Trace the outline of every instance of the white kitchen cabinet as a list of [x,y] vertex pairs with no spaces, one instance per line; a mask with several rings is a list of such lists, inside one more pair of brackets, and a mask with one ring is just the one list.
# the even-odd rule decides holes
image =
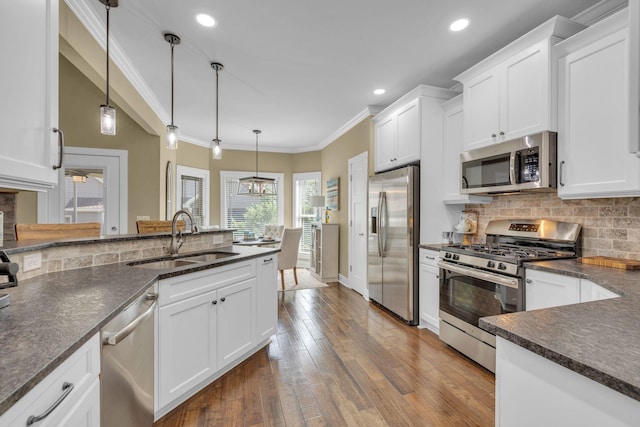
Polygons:
[[0,72],[0,85],[2,96],[0,103],[0,115],[2,119],[3,143],[0,155],[0,187],[33,190],[51,189],[57,182],[58,174],[52,167],[57,164],[60,151],[58,144],[59,133],[53,131],[58,125],[58,0],[42,0],[38,1],[20,1],[4,3],[0,15],[0,26],[10,38],[0,48],[1,55],[7,62]]
[[439,335],[439,269],[437,265],[440,254],[436,251],[419,248],[419,255],[419,327],[428,329]]
[[491,203],[493,197],[466,195],[460,194],[461,186],[461,166],[460,155],[463,150],[463,95],[460,95],[445,102],[441,106],[443,113],[443,181],[444,187],[443,200],[445,204],[461,204],[472,203],[476,204],[487,203]]
[[619,297],[619,295],[589,280],[585,279],[581,279],[581,296],[580,301],[585,302],[594,301]]
[[156,419],[164,415],[212,381],[222,375],[249,355],[265,345],[277,327],[277,255],[273,254],[259,258],[237,262],[205,270],[164,279],[159,282],[159,312],[156,333],[156,391],[155,414]]
[[503,427],[574,426],[605,426],[610,427],[637,426],[640,412],[640,402],[580,374],[543,357],[498,336],[496,340],[496,371],[495,382],[496,386],[495,425]]
[[[54,407],[57,400],[66,394],[52,412],[41,421],[32,425],[40,427],[62,426],[67,427],[99,427],[100,423],[99,381],[100,367],[100,347],[99,334],[96,334],[63,362],[0,417],[0,427],[26,426],[29,417],[43,415],[50,408]],[[65,387],[65,383],[72,384],[72,387]]]
[[256,308],[256,322],[257,328],[256,337],[256,341],[262,341],[268,339],[277,332],[278,318],[277,287],[277,255],[275,254],[257,260]]
[[415,99],[405,105],[397,106],[390,110],[386,109],[374,118],[375,128],[375,172],[391,169],[420,160],[420,110],[419,99]]
[[463,151],[469,150],[547,130],[556,130],[555,86],[553,82],[556,75],[556,70],[551,59],[551,48],[558,40],[570,36],[583,29],[582,25],[561,17],[556,16],[528,33],[455,78],[464,85],[464,142]]
[[526,269],[525,276],[525,304],[526,310],[532,310],[558,306],[572,304],[580,302],[580,279],[575,277],[566,276],[537,270]]
[[531,310],[599,300],[619,297],[619,295],[587,279],[579,278],[536,270],[527,269],[525,273],[526,279],[525,302],[526,310]]
[[256,278],[247,280],[219,289],[217,295],[218,302],[217,306],[216,335],[218,354],[217,353],[218,368],[224,368],[238,358],[253,346],[256,323],[255,294]]
[[559,95],[558,100],[558,194],[561,199],[582,198],[640,196],[640,162],[634,154],[629,152],[630,137],[629,84],[629,46],[628,13],[626,9],[596,24],[579,34],[559,44],[555,49],[558,60],[559,77],[558,84]]
[[312,225],[311,272],[314,277],[323,282],[338,281],[339,240],[339,224],[334,224],[320,223]]
[[[164,407],[214,374],[217,369],[216,328],[216,313],[215,306],[218,302],[216,296],[216,291],[211,291],[160,308],[158,324],[158,387],[159,393],[157,397],[159,407]],[[160,290],[162,293],[162,282]]]

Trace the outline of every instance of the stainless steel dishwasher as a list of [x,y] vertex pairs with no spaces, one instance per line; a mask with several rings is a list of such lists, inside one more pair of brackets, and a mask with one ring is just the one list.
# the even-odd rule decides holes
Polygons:
[[157,285],[133,302],[104,327],[101,332],[102,347],[101,356],[102,363],[101,374],[101,427],[115,426],[122,427],[143,427],[152,426],[154,419],[154,320],[156,307]]

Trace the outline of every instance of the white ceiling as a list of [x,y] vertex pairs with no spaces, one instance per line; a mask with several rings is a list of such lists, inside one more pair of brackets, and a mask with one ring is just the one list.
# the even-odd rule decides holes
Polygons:
[[[112,51],[117,62],[134,81],[157,114],[166,122],[170,122],[170,46],[162,37],[166,31],[180,36],[183,42],[175,48],[175,122],[185,140],[206,145],[215,135],[215,73],[209,65],[211,61],[221,62],[225,68],[220,73],[219,136],[225,149],[255,149],[254,129],[261,129],[260,151],[300,152],[321,149],[355,118],[362,117],[368,105],[386,106],[421,83],[447,88],[454,86],[453,77],[554,15],[572,17],[595,4],[598,0],[367,0],[120,0],[119,7],[111,9]],[[65,0],[104,46],[105,8],[98,0]],[[206,28],[197,24],[194,18],[197,12],[208,12],[219,21],[215,28]],[[455,34],[447,29],[451,21],[465,16],[472,21],[467,30]],[[371,92],[377,88],[386,88],[386,94],[378,97]]]

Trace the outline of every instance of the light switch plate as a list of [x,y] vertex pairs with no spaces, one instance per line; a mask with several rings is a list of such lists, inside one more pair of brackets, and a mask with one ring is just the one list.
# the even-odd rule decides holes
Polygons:
[[40,253],[35,253],[33,254],[26,255],[23,257],[23,261],[22,272],[26,272],[41,268],[42,258]]

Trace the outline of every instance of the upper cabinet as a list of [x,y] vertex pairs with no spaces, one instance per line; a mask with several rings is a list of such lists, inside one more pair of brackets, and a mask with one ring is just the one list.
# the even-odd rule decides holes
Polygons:
[[0,25],[10,37],[0,49],[7,63],[2,69],[0,112],[2,118],[3,142],[0,152],[0,187],[35,190],[41,190],[53,187],[57,182],[57,174],[53,167],[59,160],[58,138],[62,135],[55,131],[58,121],[58,0],[43,0],[39,1],[17,1],[4,4],[0,16]]
[[465,195],[460,194],[461,186],[461,166],[460,155],[463,150],[463,95],[460,95],[450,100],[445,102],[441,106],[443,113],[443,190],[443,200],[445,204],[488,203],[492,202],[492,197]]
[[463,151],[469,150],[512,139],[546,130],[556,130],[556,112],[553,80],[556,74],[551,59],[551,47],[560,40],[568,37],[582,30],[584,26],[564,18],[556,16],[463,73],[456,77],[464,86],[464,140]]
[[[424,128],[425,124],[425,114],[430,114],[430,109],[434,102],[438,105],[445,100],[449,99],[455,92],[444,89],[422,85],[411,91],[382,111],[373,118],[375,130],[375,150],[374,155],[375,161],[374,168],[376,172],[384,171],[420,161],[421,155],[421,147],[424,137],[428,130]],[[425,108],[426,102],[429,106]]]
[[637,127],[637,107],[630,109],[630,54],[638,56],[638,51],[630,51],[628,12],[626,8],[554,47],[558,63],[558,195],[562,198],[582,198],[628,196],[640,196],[640,161],[629,149],[632,141],[630,136],[631,122]]

